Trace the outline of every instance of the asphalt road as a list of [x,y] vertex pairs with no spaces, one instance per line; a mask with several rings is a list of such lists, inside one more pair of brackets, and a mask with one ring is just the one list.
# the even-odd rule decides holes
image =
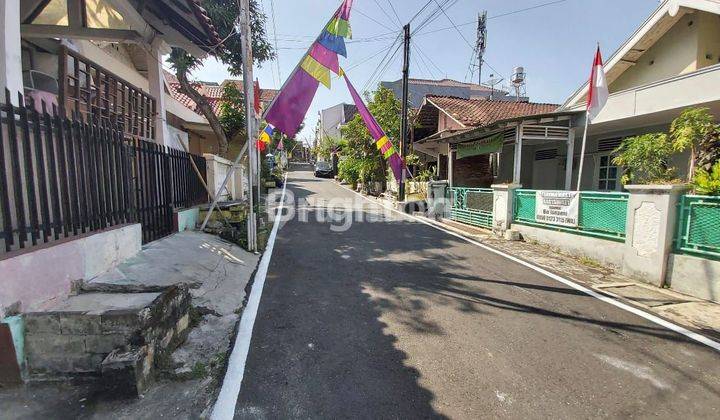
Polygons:
[[[348,230],[338,229],[339,221],[316,221],[339,203],[330,201],[358,197],[329,180],[314,179],[309,171],[291,171],[288,188],[300,202],[300,214],[279,230],[253,333],[245,374],[236,408],[236,418],[588,418],[607,417],[720,418],[720,354],[643,319],[563,285],[532,270],[431,227],[395,214],[381,221],[354,223]],[[379,218],[378,209],[366,209],[358,214]]]

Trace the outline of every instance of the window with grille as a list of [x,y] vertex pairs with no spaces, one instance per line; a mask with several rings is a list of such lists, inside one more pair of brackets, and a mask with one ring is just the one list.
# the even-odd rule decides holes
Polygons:
[[610,154],[607,154],[599,156],[599,162],[598,189],[601,191],[615,191],[619,190],[620,182],[620,171],[619,167],[613,164],[612,161],[613,156]]

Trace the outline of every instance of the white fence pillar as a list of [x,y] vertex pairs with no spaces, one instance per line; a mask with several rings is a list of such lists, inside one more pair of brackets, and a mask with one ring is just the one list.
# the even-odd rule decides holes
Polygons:
[[167,124],[166,110],[164,88],[164,77],[162,65],[163,59],[163,55],[170,53],[170,47],[160,38],[155,38],[151,45],[146,57],[148,69],[148,78],[150,94],[155,98],[156,104],[156,115],[154,116],[155,138],[155,142],[159,144],[168,146],[174,143],[170,136]]
[[[207,164],[206,169],[208,187],[215,193],[217,193],[233,163],[232,161],[213,154],[203,154]],[[236,176],[231,177],[226,185],[224,190],[219,193],[220,201],[228,201],[240,197],[241,184],[236,188]]]
[[677,215],[677,204],[680,196],[690,188],[684,185],[628,185],[624,187],[630,192],[628,203],[626,226],[626,237],[622,271],[623,273],[659,287],[664,285],[667,268],[668,256],[671,251]]
[[495,234],[503,237],[505,233],[509,228],[513,220],[513,209],[514,191],[522,187],[520,184],[496,184],[491,186],[493,190],[493,225],[492,229]]
[[22,72],[21,49],[20,16],[20,2],[17,0],[0,0],[0,43],[0,95],[4,103],[6,87],[10,92],[12,103],[17,105],[18,98],[17,94],[23,92],[23,81]]

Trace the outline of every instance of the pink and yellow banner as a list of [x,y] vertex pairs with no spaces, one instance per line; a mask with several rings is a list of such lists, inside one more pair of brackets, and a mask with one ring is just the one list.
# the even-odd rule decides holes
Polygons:
[[361,98],[340,67],[338,55],[347,56],[344,38],[350,38],[352,33],[349,21],[353,0],[345,0],[341,5],[283,86],[280,92],[266,111],[264,117],[269,127],[273,127],[289,137],[294,137],[302,123],[316,93],[320,83],[329,88],[331,87],[331,72],[345,77],[346,83],[361,116],[376,144],[378,151],[388,162],[396,179],[400,182],[406,167],[399,154],[375,119],[368,110]]

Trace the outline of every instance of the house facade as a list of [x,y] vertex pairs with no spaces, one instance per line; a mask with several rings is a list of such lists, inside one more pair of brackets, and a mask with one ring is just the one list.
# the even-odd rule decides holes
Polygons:
[[316,129],[316,138],[318,142],[325,138],[329,138],[338,139],[342,137],[341,127],[351,120],[357,113],[357,107],[351,104],[341,103],[334,106],[322,110],[318,112],[319,117]]
[[[429,164],[436,168],[436,174],[439,179],[447,179],[451,185],[474,187],[489,187],[491,184],[511,180],[513,176],[512,165],[503,160],[503,155],[507,155],[507,145],[514,143],[515,133],[511,128],[498,124],[498,121],[552,113],[559,105],[516,101],[506,101],[483,99],[467,99],[444,96],[426,96],[418,112],[413,129],[413,149],[427,156]],[[562,136],[567,141],[569,131],[558,129],[551,131],[552,136]],[[487,140],[477,141],[476,137],[479,132],[492,133]],[[559,125],[567,122],[554,122]]]
[[[187,133],[190,152],[196,154],[218,154],[219,145],[215,134],[196,103],[187,95],[182,92],[180,84],[175,75],[165,71],[165,77],[169,91],[173,99],[194,113],[196,121],[199,117],[199,122],[186,120],[182,122],[182,127]],[[219,83],[198,81],[194,83],[196,89],[208,102],[216,115],[220,116],[220,108],[225,87],[230,84],[234,84],[239,91],[243,92],[243,81],[236,79],[227,79]],[[262,108],[268,107],[277,94],[278,90],[260,88],[260,104]],[[233,156],[239,152],[241,145],[235,144],[229,144],[229,156]]]
[[[522,117],[502,117],[492,123],[466,130],[439,130],[434,139],[418,141],[417,150],[445,156],[463,149],[471,148],[497,160],[498,167],[494,182],[518,184],[531,189],[577,189],[595,191],[622,191],[622,169],[613,164],[613,152],[624,138],[654,132],[667,132],[672,121],[685,109],[691,107],[707,107],[716,117],[720,115],[720,32],[720,2],[709,0],[667,0],[662,2],[645,22],[604,63],[610,94],[607,104],[589,126],[584,156],[581,156],[587,89],[587,83],[580,87],[557,109]],[[674,156],[672,164],[678,169],[678,178],[687,177],[688,152]],[[445,177],[442,167],[438,174],[458,186],[465,186],[461,180]],[[583,162],[582,179],[578,181],[580,161]]]
[[4,25],[0,48],[4,55],[0,71],[0,88],[7,88],[14,99],[21,92],[39,107],[44,101],[49,110],[53,105],[68,116],[76,115],[86,119],[95,118],[120,124],[127,138],[137,138],[180,149],[179,141],[188,144],[188,132],[184,124],[207,124],[206,120],[182,104],[173,97],[165,79],[162,67],[163,55],[168,54],[171,47],[180,47],[201,59],[220,41],[205,12],[196,0],[138,2],[126,0],[29,0],[0,2]]

